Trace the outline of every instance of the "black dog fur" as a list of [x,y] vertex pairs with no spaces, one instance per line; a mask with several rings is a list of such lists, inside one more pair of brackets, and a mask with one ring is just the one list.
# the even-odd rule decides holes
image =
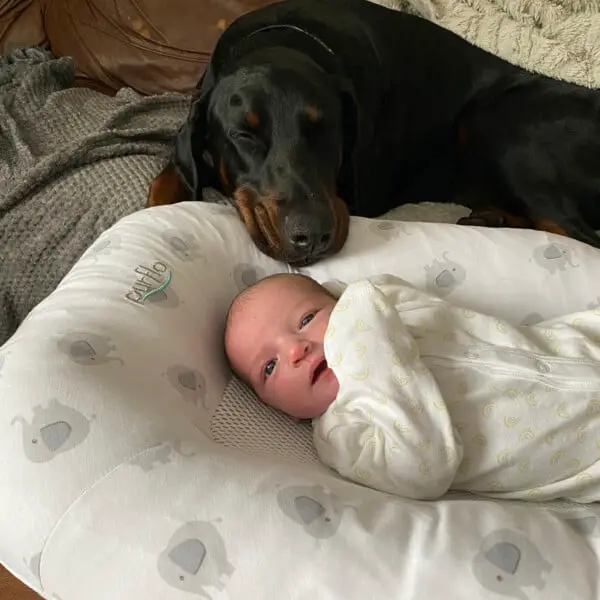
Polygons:
[[348,232],[337,197],[342,199],[350,214],[374,218],[406,202],[449,201],[465,204],[475,212],[465,223],[535,227],[561,233],[600,247],[595,229],[600,228],[600,92],[526,71],[474,46],[449,31],[426,20],[361,0],[285,0],[245,15],[233,23],[221,36],[206,72],[199,83],[190,114],[177,139],[172,164],[193,199],[201,199],[201,188],[211,186],[233,196],[254,241],[267,254],[294,264],[307,264],[341,249]]

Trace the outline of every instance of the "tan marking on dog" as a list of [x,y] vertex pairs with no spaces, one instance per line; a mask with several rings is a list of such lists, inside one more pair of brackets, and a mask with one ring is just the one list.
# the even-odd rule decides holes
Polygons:
[[276,196],[263,196],[258,199],[255,212],[261,226],[261,230],[267,241],[268,245],[272,252],[272,256],[276,258],[281,258],[284,250],[282,240],[278,230],[277,223],[278,204]]
[[536,230],[544,231],[568,237],[570,237],[566,230],[561,227],[552,221],[545,219],[533,219],[533,225]]
[[347,239],[349,231],[349,225],[350,217],[347,205],[343,200],[333,193],[330,197],[330,206],[334,216],[334,238],[328,253],[333,254],[339,252],[343,247]]
[[320,121],[322,117],[322,113],[319,108],[313,105],[309,105],[306,110],[306,114],[309,121],[314,124]]
[[254,112],[251,111],[246,113],[245,118],[247,123],[252,129],[256,129],[259,127],[260,123],[260,119],[258,114]]
[[267,242],[261,231],[255,216],[254,209],[255,202],[253,194],[248,189],[238,189],[233,192],[232,199],[236,207],[244,225],[251,238],[258,248],[265,252],[266,248]]
[[230,182],[228,176],[226,165],[223,157],[221,157],[218,164],[219,164],[218,169],[219,179],[226,193],[230,190]]
[[173,204],[191,199],[189,191],[181,181],[173,166],[166,166],[151,183],[148,190],[147,205],[149,207]]

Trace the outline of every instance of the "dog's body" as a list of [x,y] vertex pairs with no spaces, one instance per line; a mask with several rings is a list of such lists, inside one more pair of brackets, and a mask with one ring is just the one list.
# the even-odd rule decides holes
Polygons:
[[462,202],[474,211],[463,223],[531,227],[563,233],[600,247],[594,228],[600,228],[600,92],[524,71],[468,43],[452,33],[428,21],[362,0],[285,0],[241,17],[222,34],[201,82],[187,122],[180,131],[172,161],[150,188],[149,206],[200,198],[202,187],[213,186],[232,197],[254,241],[265,253],[291,263],[308,263],[339,250],[346,239],[348,214],[375,217],[403,203],[426,200]]

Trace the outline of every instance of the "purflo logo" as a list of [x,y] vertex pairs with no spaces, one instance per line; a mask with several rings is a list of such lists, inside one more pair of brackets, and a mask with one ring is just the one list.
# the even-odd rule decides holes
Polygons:
[[142,265],[137,266],[134,271],[139,277],[134,283],[131,288],[125,295],[126,299],[138,305],[142,305],[151,297],[158,293],[166,291],[170,284],[172,279],[172,271],[164,262],[156,261],[149,267]]

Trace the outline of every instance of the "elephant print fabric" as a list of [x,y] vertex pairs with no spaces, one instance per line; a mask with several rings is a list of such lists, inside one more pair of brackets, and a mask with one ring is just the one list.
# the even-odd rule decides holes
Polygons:
[[391,221],[383,221],[370,224],[368,228],[369,231],[386,241],[392,240],[396,238],[401,234],[406,235],[412,235],[411,231],[403,226],[403,224],[396,221],[389,220]]
[[170,285],[162,289],[156,289],[144,298],[146,304],[151,305],[155,305],[161,308],[172,309],[176,309],[182,304],[184,304],[179,297],[172,285]]
[[463,266],[449,258],[449,251],[444,251],[441,259],[435,258],[431,264],[425,266],[426,288],[428,292],[436,294],[442,298],[452,292],[459,286],[465,282],[467,275],[465,268]]
[[176,456],[187,457],[197,456],[195,452],[187,452],[183,450],[183,441],[172,441],[174,442],[164,443],[145,450],[129,461],[133,465],[138,467],[143,471],[147,473],[151,472],[160,465],[167,465],[173,462]]
[[163,374],[169,381],[174,388],[180,393],[184,401],[197,407],[201,405],[208,410],[206,403],[206,380],[202,373],[195,369],[182,365],[173,365],[167,369],[166,373]]
[[590,538],[596,538],[600,536],[600,532],[598,526],[598,518],[593,515],[584,515],[586,516],[569,517],[564,519],[565,523],[577,533],[587,539]]
[[100,257],[108,256],[113,252],[120,249],[122,246],[122,242],[121,238],[118,234],[112,233],[111,235],[105,236],[90,248],[88,255],[93,263],[97,263]]
[[228,581],[235,572],[235,568],[229,561],[225,544],[216,527],[211,522],[193,521],[184,524],[172,535],[165,548],[158,558],[158,571],[163,580],[172,587],[211,600],[212,596],[207,588],[213,588],[218,591],[223,591]]
[[287,486],[278,491],[277,500],[279,507],[284,514],[303,529],[309,535],[317,539],[324,539],[332,537],[337,531],[340,525],[345,507],[339,498],[321,486],[316,485],[312,486]]
[[41,586],[40,572],[40,568],[42,552],[41,551],[27,559],[24,559],[24,563],[31,572],[35,579],[37,584]]
[[233,278],[239,292],[256,283],[267,275],[266,271],[259,267],[246,263],[239,263],[233,270]]
[[497,594],[518,600],[529,600],[526,588],[534,588],[538,593],[537,597],[544,597],[538,594],[545,589],[547,584],[546,578],[554,567],[543,556],[540,550],[529,540],[522,533],[507,529],[503,529],[492,532],[484,538],[479,551],[473,562],[473,572],[476,578],[483,587]]
[[556,242],[536,247],[533,252],[533,260],[542,268],[552,275],[564,271],[568,268],[577,268],[580,266],[575,261],[573,255],[573,251],[568,245]]
[[76,364],[87,366],[97,366],[112,362],[124,365],[123,359],[116,355],[116,346],[112,344],[110,338],[92,333],[69,333],[62,336],[58,342],[58,349],[69,357]]
[[80,444],[87,438],[90,431],[90,420],[77,410],[62,404],[57,399],[52,399],[47,406],[38,405],[33,408],[33,418],[29,420],[22,416],[17,416],[12,420],[12,424],[21,427],[23,449],[26,456],[31,462],[41,463],[50,461],[58,455],[74,448]]
[[207,261],[200,251],[199,246],[193,235],[187,233],[183,233],[176,230],[166,230],[160,234],[162,238],[168,246],[173,251],[177,258],[185,262],[202,259],[205,263]]

